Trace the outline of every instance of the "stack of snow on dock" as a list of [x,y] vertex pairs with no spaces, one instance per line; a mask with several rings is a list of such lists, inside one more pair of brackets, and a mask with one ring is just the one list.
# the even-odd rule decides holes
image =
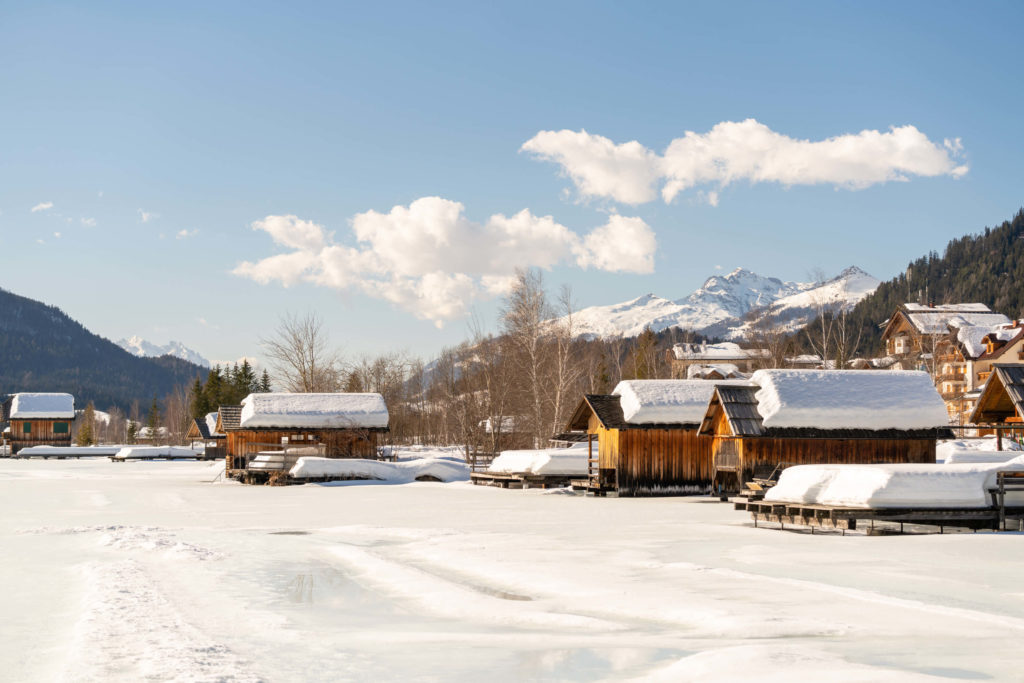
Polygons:
[[404,484],[416,481],[436,481],[443,482],[466,481],[469,477],[469,469],[465,462],[446,457],[432,458],[428,457],[390,462],[362,459],[344,458],[300,457],[289,473],[294,479],[334,479],[373,480],[391,484]]
[[203,449],[195,450],[189,447],[173,446],[139,446],[134,445],[121,447],[113,457],[119,460],[169,459],[182,458],[194,458],[202,455]]
[[378,393],[254,393],[243,399],[239,426],[244,429],[274,428],[328,429],[360,428],[364,429],[387,428],[389,420],[388,409],[382,396]]
[[588,472],[588,443],[579,443],[567,448],[555,448],[531,450],[511,450],[503,452],[493,460],[487,470],[492,474],[526,474],[540,476],[586,476]]
[[[1024,455],[1005,462],[968,464],[812,465],[792,466],[781,473],[778,484],[770,489],[765,496],[765,501],[868,509],[891,508],[941,509],[946,508],[985,508],[993,504],[988,491],[996,486],[997,473],[1001,471],[1024,471]],[[1007,493],[1007,505],[1024,505],[1024,493]]]
[[814,428],[823,429],[910,430],[935,429],[947,426],[949,419],[945,404],[938,394],[928,373],[913,371],[836,370],[832,371],[790,370],[758,370],[751,378],[751,382],[759,387],[756,393],[757,409],[765,428]]

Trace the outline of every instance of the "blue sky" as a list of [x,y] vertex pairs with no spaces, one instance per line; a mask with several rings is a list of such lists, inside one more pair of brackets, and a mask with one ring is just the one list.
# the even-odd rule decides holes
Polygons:
[[[893,277],[909,261],[955,237],[1008,219],[1021,206],[1022,94],[1017,35],[1024,11],[1019,3],[699,3],[516,3],[495,7],[465,4],[133,3],[33,3],[0,7],[0,251],[0,287],[59,306],[95,332],[114,339],[136,333],[159,344],[175,338],[215,360],[260,354],[257,343],[286,311],[316,310],[349,355],[405,349],[426,357],[466,336],[468,310],[493,327],[499,279],[514,265],[545,265],[550,285],[571,284],[580,306],[624,301],[650,291],[672,299],[687,295],[710,275],[739,266],[785,279],[803,280],[816,267],[832,274],[853,263],[881,278]],[[629,166],[595,171],[613,189],[589,194],[578,179],[605,138],[614,148],[636,140],[658,169],[668,146],[689,130],[735,164],[760,163],[759,151],[742,149],[759,130],[779,136],[781,165],[724,179],[707,177],[721,164],[693,162],[684,148],[675,161],[705,175],[665,202],[665,173],[649,183],[650,199],[623,202],[620,189],[636,180]],[[924,159],[910,171],[893,168],[905,181],[864,180],[860,164],[888,170],[886,155],[852,137],[866,130],[884,136],[913,125]],[[790,139],[819,141],[851,135],[854,161],[835,171],[821,148],[789,151]],[[570,155],[559,138],[532,152],[520,149],[539,132],[584,131],[590,136]],[[507,220],[522,211],[532,240],[505,251],[496,247]],[[461,215],[447,203],[401,220],[391,210],[431,196],[462,204]],[[630,255],[618,219],[632,219],[633,234],[655,238],[658,248]],[[758,121],[727,146],[711,134],[720,123]],[[261,260],[290,252],[303,264],[288,275]],[[421,250],[421,240],[442,223],[449,243]],[[470,276],[438,286],[422,279],[425,270]],[[352,233],[357,223],[375,237],[369,247]],[[296,247],[292,230],[321,231]],[[289,222],[252,224],[272,216],[296,216]],[[333,270],[318,269],[329,251]]]

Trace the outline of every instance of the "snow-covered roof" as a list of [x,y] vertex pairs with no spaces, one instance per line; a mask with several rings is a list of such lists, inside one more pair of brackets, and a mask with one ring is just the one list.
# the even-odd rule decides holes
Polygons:
[[768,355],[768,351],[763,349],[743,349],[738,344],[731,342],[723,342],[715,344],[692,344],[682,343],[673,345],[673,354],[677,360],[700,360],[713,361],[744,360],[756,358],[762,358]]
[[945,405],[927,373],[915,371],[832,370],[773,370],[755,371],[750,381],[759,387],[756,393],[757,407],[765,428],[864,429],[871,430],[893,429],[906,430],[939,428],[948,425],[948,416]]
[[696,380],[626,380],[619,383],[611,394],[619,396],[623,415],[628,424],[698,424],[702,421],[715,387],[719,385],[750,385],[746,380]]
[[211,412],[206,415],[204,420],[207,427],[209,435],[218,435],[216,429],[218,414],[217,412]]
[[18,393],[13,396],[9,418],[14,419],[73,419],[75,415],[73,395],[65,393]]
[[262,428],[387,428],[389,419],[388,410],[382,396],[377,393],[254,393],[243,399],[239,426],[243,429]]
[[696,365],[692,365],[687,368],[687,379],[704,379],[714,373],[718,373],[723,378],[729,378],[746,377],[735,364],[727,363],[718,363],[720,364]]
[[910,323],[920,332],[924,334],[947,334],[951,322],[956,320],[958,327],[966,324],[980,326],[993,327],[1010,323],[1010,318],[1000,313],[993,312],[984,304],[977,303],[929,306],[920,304],[904,304],[903,308]]

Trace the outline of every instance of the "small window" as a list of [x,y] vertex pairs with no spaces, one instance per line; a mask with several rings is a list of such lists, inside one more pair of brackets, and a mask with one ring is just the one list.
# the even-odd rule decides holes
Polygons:
[[67,434],[69,431],[69,427],[68,423],[64,422],[55,422],[53,426],[53,432],[56,434]]
[[31,429],[31,423],[29,422],[24,422],[23,425],[23,433],[28,434],[30,434],[32,430]]

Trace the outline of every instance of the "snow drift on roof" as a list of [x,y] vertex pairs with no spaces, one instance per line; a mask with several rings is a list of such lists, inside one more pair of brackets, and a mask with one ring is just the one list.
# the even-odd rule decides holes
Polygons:
[[750,385],[746,380],[626,380],[619,383],[611,394],[619,396],[624,418],[629,424],[699,424],[702,420],[716,385]]
[[73,395],[65,393],[17,393],[12,400],[10,418],[15,419],[44,419],[48,418],[71,419],[75,417]]
[[943,305],[931,307],[919,304],[905,304],[904,308],[912,325],[924,334],[944,334],[948,332],[949,325],[953,324],[958,327],[965,325],[971,325],[990,328],[1011,323],[1010,319],[1003,314],[992,312],[985,304],[975,303]]
[[837,370],[828,371],[809,370],[758,370],[750,380],[761,388],[755,393],[765,428],[867,429],[871,430],[892,429],[910,430],[943,427],[948,424],[948,415],[944,404],[927,373],[915,371]]
[[260,393],[250,395],[243,399],[240,421],[240,428],[387,428],[389,419],[388,410],[382,396],[377,393]]
[[676,359],[683,360],[740,360],[765,357],[768,351],[761,349],[743,349],[738,344],[731,342],[723,342],[716,344],[690,344],[682,343],[673,345],[673,352]]
[[208,432],[211,436],[217,434],[216,428],[218,416],[218,412],[211,412],[206,415],[204,419],[207,426]]

